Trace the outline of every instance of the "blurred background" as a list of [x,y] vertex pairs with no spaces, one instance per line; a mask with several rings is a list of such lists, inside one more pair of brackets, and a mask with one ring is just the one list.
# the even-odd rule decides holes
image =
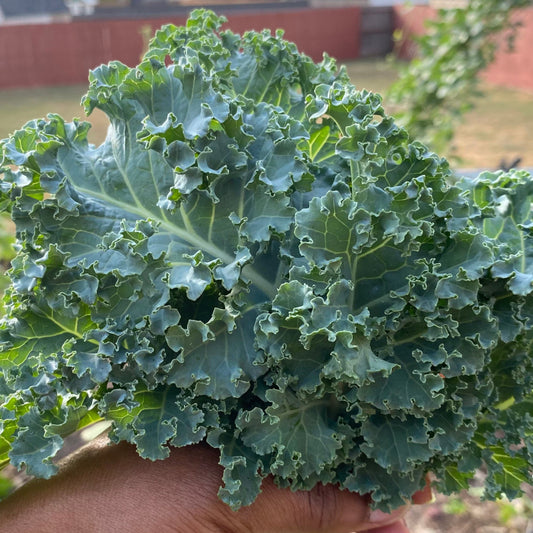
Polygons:
[[[382,93],[385,109],[406,126],[413,136],[426,142],[462,173],[476,174],[480,169],[533,168],[533,3],[529,0],[430,0],[405,3],[392,0],[163,0],[0,0],[0,140],[29,121],[56,112],[68,120],[85,117],[80,101],[87,87],[88,71],[102,63],[117,59],[130,66],[137,64],[155,30],[165,23],[183,24],[192,8],[209,7],[228,18],[227,28],[235,32],[283,28],[287,38],[318,62],[326,52],[346,68],[355,87]],[[479,496],[484,475],[480,471],[477,486],[455,497],[437,496],[435,504],[413,510],[409,520],[414,533],[450,532],[459,533],[533,533],[533,490],[526,486],[526,496],[516,501],[481,502]],[[13,253],[13,228],[8,218],[0,215],[0,293],[7,285],[6,271]],[[96,145],[104,140],[108,120],[98,109],[88,119],[92,124],[89,140]],[[0,478],[0,493],[8,488]]]

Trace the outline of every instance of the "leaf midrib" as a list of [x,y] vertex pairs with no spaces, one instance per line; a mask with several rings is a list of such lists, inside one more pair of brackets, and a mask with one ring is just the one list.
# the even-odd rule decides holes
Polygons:
[[[194,245],[214,258],[220,258],[226,265],[234,262],[235,258],[224,250],[220,248],[213,243],[206,240],[195,232],[192,225],[188,223],[189,219],[184,210],[180,208],[181,216],[187,228],[182,228],[168,220],[166,217],[160,216],[144,207],[140,204],[135,205],[129,204],[94,190],[87,189],[71,182],[78,191],[101,201],[119,208],[124,211],[135,215],[141,218],[154,220],[159,226],[163,228],[171,234],[175,235],[188,244]],[[246,265],[242,270],[244,277],[268,296],[272,298],[276,295],[276,287],[270,282],[262,276],[250,265]]]

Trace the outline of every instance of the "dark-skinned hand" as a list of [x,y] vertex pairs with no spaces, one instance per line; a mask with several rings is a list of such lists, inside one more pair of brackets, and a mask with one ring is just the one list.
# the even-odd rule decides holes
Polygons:
[[[330,486],[317,486],[313,490],[296,492],[278,488],[269,477],[264,480],[261,493],[252,505],[234,512],[216,496],[221,482],[222,468],[218,463],[218,451],[201,444],[172,450],[168,460],[153,462],[140,458],[134,448],[129,444],[108,445],[107,437],[102,436],[65,462],[57,475],[48,480],[33,480],[0,504],[0,528],[3,533],[345,533],[371,531],[375,533],[409,533],[403,519],[409,506],[398,509],[391,514],[371,511],[368,498]],[[425,503],[432,498],[427,488],[415,496],[413,503]]]

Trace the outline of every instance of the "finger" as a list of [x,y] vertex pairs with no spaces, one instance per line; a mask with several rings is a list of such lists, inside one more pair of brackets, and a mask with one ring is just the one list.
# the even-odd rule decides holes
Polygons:
[[415,493],[412,498],[412,503],[416,505],[421,505],[425,504],[430,503],[434,500],[434,496],[429,481],[422,490],[420,490]]
[[[277,487],[271,477],[266,478],[262,485],[262,491],[252,505],[233,511],[217,497],[222,475],[221,468],[218,464],[218,451],[204,445],[197,445],[173,450],[168,460],[142,466],[160,479],[165,478],[167,503],[175,502],[171,506],[172,512],[166,514],[168,526],[176,517],[176,510],[183,511],[184,503],[189,512],[175,531],[179,533],[194,531],[198,533],[210,533],[214,531],[229,531],[236,533],[346,533],[375,530],[385,525],[396,523],[405,515],[408,506],[397,509],[390,514],[377,510],[370,510],[367,498],[348,491],[342,491],[332,485],[318,485],[310,491],[294,491]],[[156,495],[156,501],[152,501],[153,496],[142,489],[144,502],[149,501],[154,509],[162,494]],[[135,466],[139,460],[129,446],[129,452],[122,451]],[[165,516],[164,509],[159,502],[160,519]],[[170,471],[164,464],[173,465]],[[170,472],[174,474],[170,480],[168,476]],[[404,533],[404,529],[399,529],[398,533]]]
[[246,531],[257,533],[351,533],[355,531],[377,531],[379,527],[396,522],[404,516],[407,506],[396,510],[390,514],[370,510],[367,498],[347,491],[342,491],[332,485],[318,485],[310,491],[302,491],[294,492],[276,487],[271,479],[267,478],[263,484],[263,491],[252,505],[237,512],[236,515],[245,527]]

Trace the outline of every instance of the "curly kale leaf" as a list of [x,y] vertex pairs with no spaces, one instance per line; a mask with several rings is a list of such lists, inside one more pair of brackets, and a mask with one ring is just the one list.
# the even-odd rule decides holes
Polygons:
[[532,478],[533,289],[533,179],[525,172],[488,174],[452,185],[447,163],[408,136],[384,111],[378,95],[356,89],[328,57],[316,65],[278,34],[249,32],[241,36],[220,29],[223,20],[206,11],[195,11],[185,27],[166,26],[157,33],[143,61],[134,69],[115,61],[91,72],[85,110],[102,109],[111,120],[107,138],[99,147],[88,143],[89,124],[52,115],[30,122],[1,143],[0,206],[11,213],[17,229],[17,256],[13,259],[0,334],[0,464],[26,465],[28,472],[46,478],[56,471],[52,460],[68,434],[99,418],[111,421],[111,440],[133,442],[141,456],[154,460],[167,457],[170,448],[204,441],[219,449],[224,470],[220,497],[234,508],[252,503],[265,475],[272,474],[278,485],[307,490],[322,481],[367,494],[384,510],[400,505],[425,483],[426,472],[436,473],[441,490],[454,491],[466,487],[476,467],[486,464],[488,496],[518,495],[521,483]]

